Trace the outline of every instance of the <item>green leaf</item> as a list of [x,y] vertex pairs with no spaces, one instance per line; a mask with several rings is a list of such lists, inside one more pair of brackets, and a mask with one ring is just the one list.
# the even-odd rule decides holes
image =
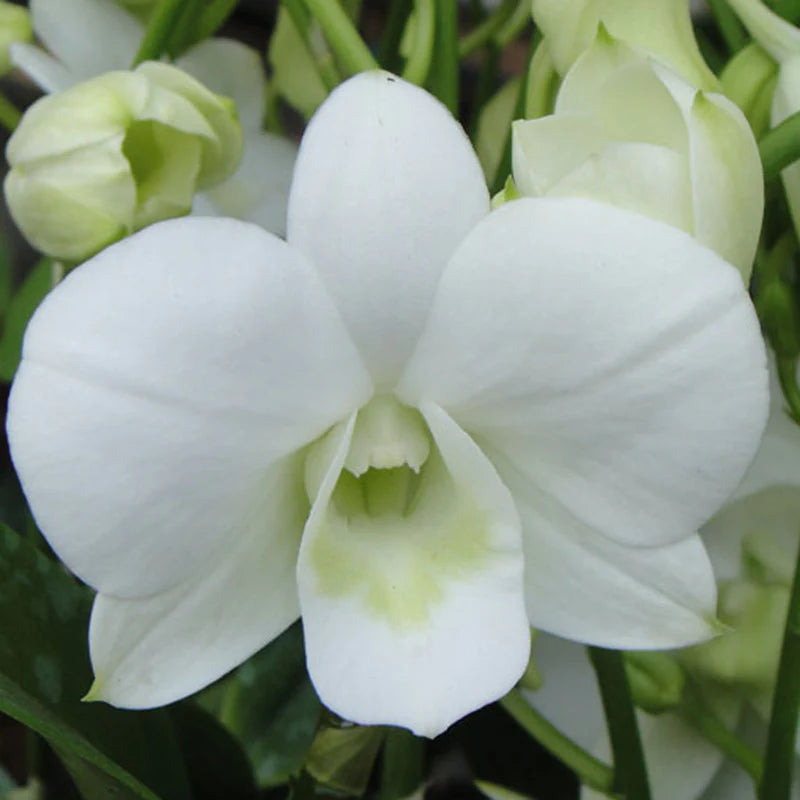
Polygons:
[[63,758],[78,783],[91,798],[108,796],[171,800],[189,800],[189,786],[169,716],[165,711],[127,712],[97,703],[90,704],[79,701],[92,682],[86,644],[91,595],[62,568],[9,528],[0,525],[0,679],[0,710],[41,734]]
[[223,798],[234,800],[249,800],[256,797],[256,789],[251,765],[239,742],[210,714],[192,702],[186,702],[173,707],[171,716],[176,727],[190,783],[194,800],[219,800]]
[[52,287],[52,262],[48,259],[41,259],[21,284],[8,303],[0,339],[0,379],[7,382],[11,380],[19,364],[23,335],[29,319],[42,300]]
[[322,708],[307,675],[301,625],[299,621],[242,666],[227,680],[219,719],[243,745],[254,767],[258,785],[264,787],[286,782],[292,774],[299,772],[314,739]]
[[312,747],[305,767],[315,780],[327,787],[350,794],[362,795],[365,791],[379,751],[386,736],[386,728],[375,726],[363,726],[354,725],[347,727],[325,727],[317,734]]

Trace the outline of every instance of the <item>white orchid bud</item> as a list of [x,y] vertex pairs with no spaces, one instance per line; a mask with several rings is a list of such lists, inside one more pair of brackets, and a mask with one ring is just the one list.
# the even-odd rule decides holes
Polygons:
[[174,67],[158,63],[145,63],[132,72],[111,72],[39,100],[29,109],[8,144],[7,158],[11,167],[4,188],[11,215],[28,240],[39,250],[53,257],[71,261],[83,260],[115,240],[159,220],[189,213],[195,190],[220,183],[235,170],[241,155],[242,137],[232,102],[207,90],[203,85]]
[[[731,5],[753,37],[778,64],[778,73],[772,97],[771,114],[771,124],[775,126],[800,110],[800,29],[796,28],[777,15],[757,0],[730,0]],[[800,163],[795,162],[781,172],[796,231],[800,229]]]
[[28,10],[21,6],[8,2],[0,2],[0,75],[7,72],[12,68],[9,49],[13,43],[29,42],[32,38],[32,24]]
[[549,47],[554,64],[561,75],[565,74],[584,51],[592,45],[601,24],[616,38],[637,49],[643,51],[667,65],[697,87],[709,90],[717,88],[717,80],[702,58],[693,31],[688,0],[550,0],[533,0],[533,17]]
[[664,221],[689,233],[737,267],[748,282],[760,230],[763,208],[763,176],[756,143],[745,117],[735,104],[720,94],[700,92],[671,71],[610,36],[602,27],[596,40],[568,72],[556,98],[554,114],[537,119],[513,123],[513,176],[520,193],[529,196],[582,196],[609,203]]

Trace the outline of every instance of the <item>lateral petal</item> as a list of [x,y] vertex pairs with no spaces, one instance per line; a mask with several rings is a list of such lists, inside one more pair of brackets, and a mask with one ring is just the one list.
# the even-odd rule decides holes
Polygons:
[[498,209],[477,227],[454,255],[442,278],[427,326],[400,384],[397,396],[413,407],[427,401],[439,404],[479,442],[505,455],[532,485],[562,505],[576,520],[612,541],[639,546],[665,544],[691,536],[733,491],[755,453],[767,412],[767,379],[764,348],[755,314],[737,271],[685,233],[645,217],[586,199],[520,199]]
[[368,399],[370,382],[325,290],[302,256],[258,227],[232,220],[188,218],[157,224],[109,248],[69,275],[47,298],[31,320],[24,342],[23,359],[11,392],[7,426],[13,460],[39,525],[58,554],[76,574],[105,594],[142,598],[175,585],[228,545],[231,532],[242,529],[272,464],[321,435],[329,426]]

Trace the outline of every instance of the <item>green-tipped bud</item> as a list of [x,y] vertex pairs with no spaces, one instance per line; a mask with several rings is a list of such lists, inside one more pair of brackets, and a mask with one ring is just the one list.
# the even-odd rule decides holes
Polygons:
[[563,76],[584,51],[590,47],[601,24],[616,38],[667,65],[699,89],[712,90],[718,88],[718,82],[702,58],[693,32],[687,0],[567,0],[533,0],[533,18],[548,44],[556,68]]
[[671,710],[679,706],[682,700],[685,686],[685,677],[683,669],[671,654],[662,652],[627,652],[625,656],[625,667],[634,702],[637,706],[650,713],[656,714]]
[[110,243],[156,221],[189,213],[195,191],[220,183],[235,171],[242,153],[242,137],[233,102],[210,91],[182,71],[165,64],[149,62],[130,72],[110,72],[38,101],[28,110],[9,142],[6,155],[11,168],[4,189],[12,217],[33,246],[52,257],[69,261],[82,261]]
[[757,138],[769,128],[771,102],[777,78],[777,65],[769,55],[756,43],[751,43],[738,52],[727,64],[721,76],[722,87],[724,92],[744,113],[750,123]]
[[12,44],[31,41],[33,35],[31,19],[27,9],[14,3],[0,1],[0,75],[8,72],[12,67],[9,49]]
[[689,671],[698,677],[735,688],[755,696],[768,691],[773,684],[777,667],[789,597],[789,588],[779,584],[761,585],[739,580],[721,584],[719,596],[720,618],[733,629],[714,640],[681,651],[680,658]]
[[558,91],[553,114],[536,119],[514,121],[512,128],[512,163],[514,180],[523,196],[585,197],[612,204],[666,222],[691,234],[738,268],[748,284],[761,227],[764,200],[762,167],[752,130],[739,108],[722,94],[701,91],[612,35],[601,25],[594,43],[580,57],[566,75]]

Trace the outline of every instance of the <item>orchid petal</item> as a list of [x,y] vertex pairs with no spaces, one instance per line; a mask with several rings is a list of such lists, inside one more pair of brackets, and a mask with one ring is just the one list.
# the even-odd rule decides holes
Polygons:
[[509,494],[480,450],[440,409],[432,406],[422,410],[437,447],[421,470],[421,490],[413,511],[386,524],[379,516],[362,523],[341,514],[330,496],[346,456],[347,442],[331,461],[304,534],[298,565],[298,580],[310,676],[323,702],[338,714],[362,724],[404,725],[420,735],[435,736],[465,714],[506,694],[525,670],[531,641],[523,601],[519,521]]
[[[677,714],[665,713],[656,716],[641,712],[636,712],[653,800],[697,800],[710,783],[724,762],[724,754],[700,733],[686,723]],[[714,713],[726,727],[733,728],[742,711],[742,701],[733,694],[721,691],[711,693],[707,688],[704,698],[713,708]],[[604,736],[599,746],[595,746],[594,751],[602,758],[610,758],[608,739]],[[604,796],[590,790],[581,792],[581,800],[601,800]],[[752,797],[752,782],[750,782],[750,797]]]
[[267,81],[262,59],[258,51],[238,41],[221,37],[207,39],[192,47],[177,60],[176,65],[196,78],[214,92],[231,98],[235,101],[240,122],[245,130],[258,131],[262,125],[267,87]]
[[631,547],[619,544],[601,535],[589,525],[583,523],[549,494],[532,489],[525,478],[499,455],[489,450],[488,454],[514,497],[522,520],[526,570],[525,576],[528,617],[533,627],[573,640],[618,649],[659,649],[683,646],[710,638],[720,631],[715,620],[716,586],[710,560],[698,535],[661,547]]
[[334,90],[308,126],[300,150],[289,202],[288,241],[305,253],[318,269],[377,383],[390,387],[408,356],[423,326],[440,275],[450,255],[469,230],[489,211],[489,200],[481,168],[465,134],[443,105],[422,90],[383,71],[360,74]]
[[26,73],[31,80],[47,93],[59,92],[69,88],[79,81],[78,77],[71,72],[56,59],[37,46],[25,43],[13,43],[9,49],[12,64]]
[[563,178],[593,155],[600,153],[609,143],[608,137],[604,135],[594,117],[587,113],[566,113],[559,115],[551,115],[532,120],[517,120],[512,125],[512,164],[515,183],[523,194],[534,197],[544,195]]
[[264,478],[259,505],[241,531],[235,533],[219,556],[172,589],[143,599],[120,599],[100,593],[95,600],[90,627],[90,651],[96,679],[90,694],[92,700],[103,700],[121,708],[145,708],[161,706],[196,692],[230,670],[272,640],[300,615],[294,569],[308,505],[303,487],[302,460],[296,456],[274,466]]
[[686,538],[716,510],[737,485],[755,451],[764,425],[767,403],[765,354],[756,316],[737,271],[684,233],[664,224],[593,201],[548,199],[519,199],[495,211],[473,231],[454,256],[443,275],[426,329],[397,391],[401,401],[416,406],[427,400],[439,404],[481,444],[502,453],[526,478],[535,494],[545,494],[581,527],[592,528],[600,538],[635,545],[660,545]]
[[201,215],[217,215],[230,216],[252,222],[279,236],[285,235],[288,198],[297,151],[296,145],[284,137],[264,132],[246,132],[243,159],[235,174],[222,184],[195,196],[193,213]]
[[547,195],[553,197],[585,197],[604,202],[660,220],[686,231],[691,231],[694,223],[690,190],[685,161],[675,150],[659,145],[634,142],[611,143],[601,152],[590,157],[551,188]]
[[74,272],[49,295],[31,321],[24,341],[23,360],[12,389],[7,426],[14,462],[39,526],[70,569],[103,593],[138,598],[170,588],[225,546],[231,532],[242,528],[261,494],[268,466],[322,434],[333,423],[366,400],[371,390],[368,378],[323,287],[304,259],[276,238],[251,225],[230,220],[189,218],[158,224],[108,249]]
[[748,284],[759,237],[764,206],[764,179],[756,143],[746,119],[737,106],[722,95],[697,93],[686,117],[689,131],[692,186],[695,214],[694,236],[702,243],[713,249],[740,270]]
[[[110,0],[30,0],[30,7],[34,30],[48,49],[79,81],[116,69],[127,69],[134,60],[143,32],[143,25],[132,15]],[[97,46],[86,42],[103,43]]]

